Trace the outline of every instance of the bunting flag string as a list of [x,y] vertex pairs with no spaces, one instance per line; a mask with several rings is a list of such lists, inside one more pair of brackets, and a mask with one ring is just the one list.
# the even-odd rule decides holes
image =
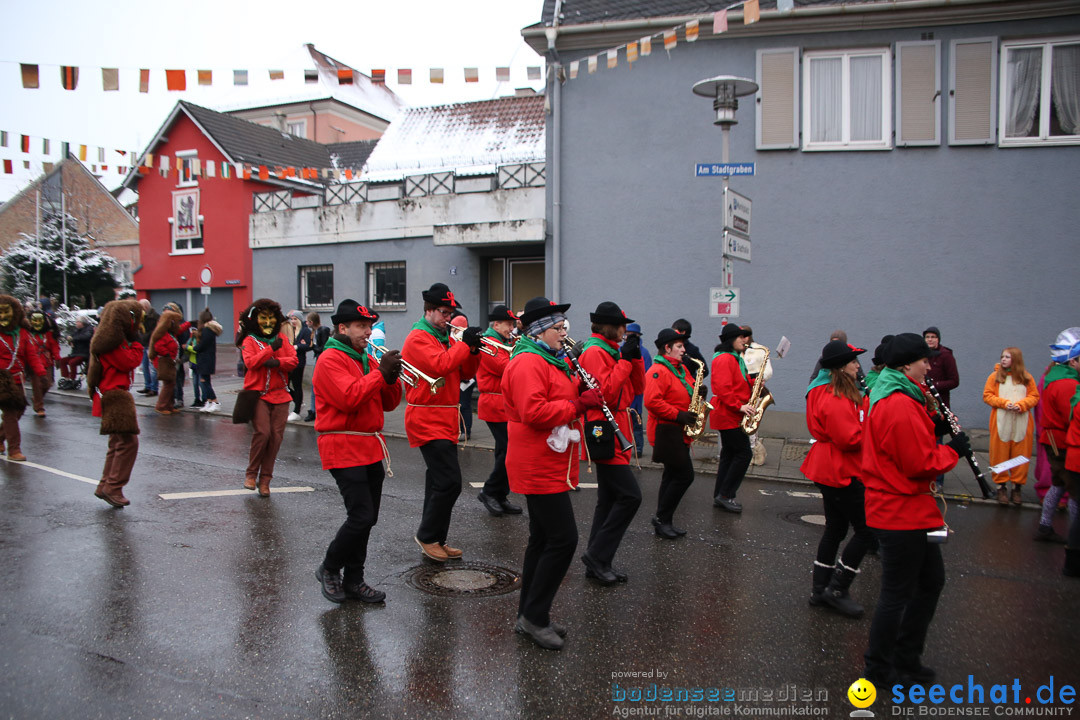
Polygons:
[[[160,77],[164,74],[164,86],[169,92],[187,92],[189,72],[199,87],[213,86],[215,82],[213,71],[208,69],[191,70],[181,69],[156,70],[139,68],[138,93],[148,93],[151,85],[151,75],[155,75],[154,86],[160,88]],[[476,67],[463,67],[461,76],[464,82],[470,84],[493,78],[497,83],[511,82],[511,67],[499,66],[489,70]],[[232,87],[251,86],[252,72],[263,73],[272,82],[284,81],[288,77],[300,77],[301,70],[274,69],[255,71],[236,69],[232,71]],[[41,65],[34,63],[9,63],[5,64],[18,64],[22,89],[41,89]],[[101,91],[116,92],[122,89],[121,68],[101,68]],[[60,86],[67,90],[75,90],[79,88],[80,70],[79,66],[60,66]],[[339,85],[355,85],[357,71],[348,67],[337,67],[336,78]],[[374,84],[386,84],[389,78],[395,76],[393,71],[386,68],[373,68],[369,76]],[[396,68],[397,85],[413,85],[413,68]],[[429,84],[445,84],[445,68],[429,68]],[[543,66],[526,66],[525,70],[527,82],[542,80]],[[318,83],[319,71],[311,68],[301,71],[305,83]]]

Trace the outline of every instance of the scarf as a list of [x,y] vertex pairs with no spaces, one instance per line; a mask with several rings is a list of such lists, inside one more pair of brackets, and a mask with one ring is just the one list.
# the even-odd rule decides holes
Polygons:
[[1066,364],[1054,364],[1046,374],[1044,381],[1044,387],[1055,381],[1063,379],[1080,379],[1080,374],[1074,368],[1070,367]]
[[821,368],[816,376],[809,385],[806,392],[807,395],[814,389],[823,385],[828,385],[831,381],[831,371],[825,368]]
[[677,370],[665,356],[660,355],[655,359],[655,363],[663,366],[669,369],[681,383],[691,398],[693,397],[693,387],[686,381],[687,369],[681,363]]
[[444,345],[449,345],[449,333],[447,329],[441,331],[436,328],[424,318],[422,318],[412,325],[412,330],[421,330],[431,335]]
[[334,349],[339,350],[362,364],[364,374],[370,373],[368,355],[359,353],[352,347],[342,342],[334,337],[332,337],[327,340],[323,350]]
[[582,354],[591,347],[598,347],[604,350],[616,360],[620,359],[620,352],[617,348],[613,348],[609,342],[601,336],[597,335],[592,335],[583,344]]
[[884,368],[876,381],[870,396],[870,410],[872,410],[876,402],[896,392],[901,392],[916,400],[921,405],[926,406],[926,399],[922,389],[901,371],[893,368]]
[[714,354],[713,359],[725,354],[729,354],[735,357],[738,363],[741,372],[744,378],[749,381],[748,372],[744,361],[741,354],[730,351],[722,351]]
[[528,353],[534,354],[540,356],[547,362],[565,373],[568,378],[572,378],[572,372],[567,362],[555,356],[551,350],[540,345],[529,336],[522,336],[516,343],[511,359],[521,354]]

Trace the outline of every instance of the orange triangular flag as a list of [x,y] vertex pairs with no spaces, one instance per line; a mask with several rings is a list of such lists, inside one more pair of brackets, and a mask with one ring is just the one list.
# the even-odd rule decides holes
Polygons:
[[760,11],[759,0],[746,0],[743,9],[743,14],[744,24],[747,25],[751,24],[760,20]]

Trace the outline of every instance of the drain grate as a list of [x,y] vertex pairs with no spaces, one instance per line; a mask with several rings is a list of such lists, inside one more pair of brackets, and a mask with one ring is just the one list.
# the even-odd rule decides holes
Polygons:
[[785,443],[782,452],[782,460],[789,462],[801,462],[808,454],[810,447],[808,444],[801,444]]
[[520,579],[517,573],[501,567],[473,562],[463,562],[450,565],[421,565],[407,572],[406,579],[409,585],[420,590],[433,595],[448,597],[487,597],[505,594],[518,589],[520,585]]

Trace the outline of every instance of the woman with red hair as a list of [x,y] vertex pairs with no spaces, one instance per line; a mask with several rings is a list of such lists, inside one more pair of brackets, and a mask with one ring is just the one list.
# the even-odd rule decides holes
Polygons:
[[[1018,347],[1007,347],[1002,351],[999,362],[988,378],[984,387],[983,401],[992,408],[989,424],[990,438],[990,462],[992,466],[1020,456],[1030,458],[1033,444],[1034,421],[1031,412],[1038,403],[1040,395],[1034,377],[1025,370],[1022,353]],[[1026,462],[1000,473],[994,473],[993,479],[997,486],[997,502],[1001,505],[1011,504],[1018,507],[1022,504],[1021,491],[1026,482],[1030,464]],[[1011,480],[1012,484],[1011,498],[1006,487]]]

